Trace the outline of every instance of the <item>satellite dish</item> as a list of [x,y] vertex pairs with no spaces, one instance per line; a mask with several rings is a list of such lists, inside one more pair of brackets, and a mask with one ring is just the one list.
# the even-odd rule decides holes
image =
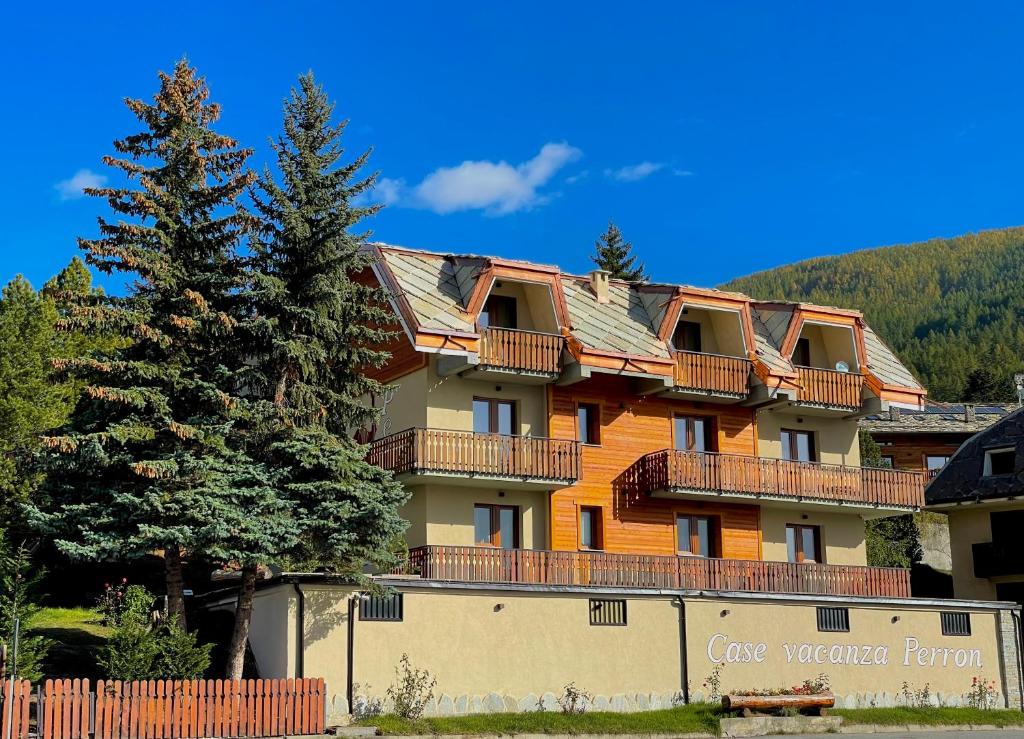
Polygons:
[[846,362],[842,361],[838,361],[835,365],[836,371],[846,373],[850,372],[850,367]]

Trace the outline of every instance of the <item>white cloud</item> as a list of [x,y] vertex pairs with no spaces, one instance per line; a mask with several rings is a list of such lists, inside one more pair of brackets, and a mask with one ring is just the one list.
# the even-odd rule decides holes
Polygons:
[[108,181],[105,176],[95,173],[88,169],[79,169],[71,178],[58,182],[54,187],[58,191],[61,200],[71,200],[83,197],[85,188],[92,188],[101,187]]
[[534,158],[513,166],[506,161],[468,160],[456,166],[438,168],[413,187],[407,186],[404,180],[382,178],[374,189],[373,198],[376,202],[428,209],[440,214],[469,210],[482,210],[491,215],[503,215],[542,204],[550,198],[539,192],[565,165],[580,158],[583,152],[565,142],[545,144]]
[[637,164],[624,166],[618,169],[605,169],[605,175],[613,179],[624,182],[633,182],[641,180],[664,168],[665,164],[661,163],[644,161]]
[[574,175],[568,177],[564,180],[568,184],[574,184],[588,177],[590,173],[589,170],[583,170],[578,173]]
[[696,173],[692,172],[694,171],[675,168],[672,171],[673,175],[681,177],[687,177],[692,176]]

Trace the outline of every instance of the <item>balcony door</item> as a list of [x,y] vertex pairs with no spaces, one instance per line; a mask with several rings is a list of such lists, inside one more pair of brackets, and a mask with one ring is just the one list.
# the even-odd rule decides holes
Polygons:
[[803,462],[816,462],[816,453],[813,432],[783,429],[780,438],[782,459],[790,461]]
[[505,549],[516,549],[520,547],[519,524],[519,510],[517,506],[477,504],[474,508],[474,519],[475,541],[476,545]]
[[688,415],[679,415],[674,417],[674,441],[675,449],[684,451],[703,452],[715,451],[715,442],[713,430],[714,424],[714,419],[709,417]]
[[479,317],[478,323],[481,328],[494,328],[517,329],[517,299],[511,296],[491,295],[487,299]]
[[696,352],[698,353],[702,351],[701,331],[701,324],[693,321],[679,320],[673,336],[673,345],[675,349],[679,351]]
[[694,556],[707,558],[717,556],[717,517],[678,514],[676,518],[677,554],[681,556]]
[[821,534],[820,527],[807,525],[787,524],[786,531],[788,557],[789,561],[795,563],[824,563],[824,557],[821,544]]
[[514,401],[483,398],[473,398],[473,431],[479,434],[490,434],[492,438],[480,439],[474,442],[475,449],[474,455],[481,467],[480,471],[501,476],[521,474],[524,470],[522,464],[523,455],[520,445],[523,441],[517,436],[516,409]]
[[516,427],[515,401],[482,398],[473,398],[473,430],[477,433],[484,433],[508,435],[514,435]]

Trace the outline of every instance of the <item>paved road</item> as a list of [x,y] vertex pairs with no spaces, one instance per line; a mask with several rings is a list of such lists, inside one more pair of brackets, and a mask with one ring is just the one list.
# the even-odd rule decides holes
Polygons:
[[1018,729],[1001,729],[994,731],[989,730],[981,731],[909,731],[887,732],[875,734],[848,734],[844,732],[840,734],[800,734],[801,739],[837,739],[837,737],[849,737],[881,739],[901,739],[905,737],[909,739],[1022,739],[1024,735],[1024,730]]

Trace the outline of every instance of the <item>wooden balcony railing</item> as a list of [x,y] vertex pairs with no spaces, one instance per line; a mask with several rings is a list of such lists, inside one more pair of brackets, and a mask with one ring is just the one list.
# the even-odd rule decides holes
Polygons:
[[832,595],[910,597],[909,571],[904,569],[820,564],[589,552],[553,551],[431,545],[410,549],[408,564],[399,574],[418,575],[426,579],[466,582],[543,584],[603,587],[623,587],[797,593]]
[[863,383],[863,376],[857,373],[836,371],[826,369],[797,366],[798,380],[802,388],[800,392],[800,402],[812,405],[853,409],[858,409],[861,404],[861,390]]
[[745,358],[686,351],[675,351],[675,374],[674,383],[677,387],[712,392],[719,392],[743,396],[747,395],[749,387],[749,377],[751,362]]
[[884,468],[868,468],[790,461],[771,458],[674,450],[664,450],[646,455],[640,460],[637,481],[641,492],[660,490],[689,490],[725,493],[755,494],[767,497],[790,497],[813,500],[857,503],[896,507],[922,507],[924,503],[924,481],[921,473]]
[[561,354],[565,339],[560,335],[528,331],[492,327],[481,330],[479,363],[481,367],[490,367],[519,372],[557,375],[561,370]]
[[580,446],[578,441],[522,436],[514,436],[433,429],[415,428],[399,432],[372,442],[367,459],[373,464],[397,473],[440,474],[553,481],[569,483],[576,481],[580,475]]

